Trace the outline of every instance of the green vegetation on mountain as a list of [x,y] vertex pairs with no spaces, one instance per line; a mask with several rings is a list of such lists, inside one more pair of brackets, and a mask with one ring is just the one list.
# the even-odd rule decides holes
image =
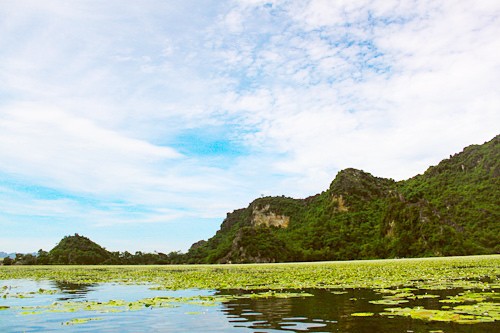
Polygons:
[[45,261],[45,263],[60,264],[102,264],[111,259],[111,253],[86,237],[76,234],[73,236],[66,236],[51,250],[47,253],[40,251],[38,258],[39,261]]
[[92,241],[88,238],[77,234],[73,236],[65,236],[53,249],[48,252],[41,249],[37,254],[23,254],[17,253],[13,259],[9,258],[4,258],[3,265],[70,265],[94,265],[99,264],[122,265],[141,265],[164,264],[176,264],[183,263],[184,258],[182,254],[178,252],[172,252],[168,254],[160,253],[145,253],[138,251],[133,254],[126,252],[111,252]]
[[255,200],[246,209],[239,209],[227,215],[218,232],[207,241],[201,241],[193,245],[184,259],[190,263],[229,263],[340,260],[380,258],[489,254],[500,253],[500,135],[482,145],[473,145],[430,168],[423,174],[401,182],[375,177],[361,170],[347,169],[338,173],[328,190],[306,199],[295,199],[284,197],[266,197]]

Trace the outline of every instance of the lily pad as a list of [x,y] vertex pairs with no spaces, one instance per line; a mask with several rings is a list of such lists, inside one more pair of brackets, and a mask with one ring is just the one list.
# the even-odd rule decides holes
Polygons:
[[352,313],[351,316],[358,317],[369,317],[374,316],[374,313],[370,312],[359,312],[355,313]]
[[73,325],[84,324],[90,321],[103,320],[103,318],[76,318],[69,321],[62,323],[65,325]]
[[496,320],[489,316],[483,316],[470,314],[458,313],[452,310],[452,311],[437,310],[425,309],[418,307],[414,308],[390,308],[384,310],[387,311],[379,314],[386,316],[399,316],[410,317],[414,319],[418,319],[428,321],[453,322],[461,324],[472,324],[484,322],[493,322]]
[[383,299],[379,300],[373,300],[368,302],[372,304],[385,305],[396,305],[405,303],[409,302],[408,300],[400,299]]

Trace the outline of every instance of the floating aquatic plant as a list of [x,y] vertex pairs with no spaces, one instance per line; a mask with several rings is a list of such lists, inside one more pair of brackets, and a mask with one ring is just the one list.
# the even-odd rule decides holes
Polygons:
[[73,325],[82,324],[86,323],[90,321],[103,320],[103,318],[76,318],[69,321],[62,323],[65,325]]
[[263,289],[267,290],[317,288],[345,289],[350,288],[393,289],[403,286],[415,289],[436,290],[459,288],[481,290],[489,290],[500,287],[500,255],[483,256],[415,259],[357,261],[319,263],[230,265],[135,266],[0,266],[0,280],[19,279],[52,280],[77,284],[110,282],[125,283],[151,283],[162,289],[187,289],[191,288],[208,289],[245,289],[250,290]]
[[368,302],[372,304],[385,305],[394,305],[401,304],[409,302],[408,300],[402,299],[384,299],[380,300],[373,300]]
[[388,308],[380,314],[386,316],[399,316],[410,317],[414,319],[419,319],[427,321],[453,322],[461,324],[470,324],[490,322],[494,322],[496,319],[488,315],[479,315],[453,310],[446,310],[426,309],[419,307],[413,308]]
[[150,298],[146,298],[135,301],[127,302],[123,300],[110,300],[106,302],[90,301],[57,301],[49,305],[35,306],[26,306],[19,308],[24,311],[19,314],[26,315],[32,315],[46,313],[63,313],[89,311],[103,313],[131,311],[135,311],[142,310],[146,308],[167,308],[176,307],[182,304],[188,304],[200,306],[215,306],[225,302],[237,299],[283,298],[304,297],[311,297],[314,295],[303,292],[279,292],[269,291],[265,292],[237,295],[224,295],[202,296],[201,295],[186,297],[179,297],[161,296]]
[[359,312],[355,313],[352,313],[351,316],[358,317],[370,317],[375,315],[375,313],[369,312]]

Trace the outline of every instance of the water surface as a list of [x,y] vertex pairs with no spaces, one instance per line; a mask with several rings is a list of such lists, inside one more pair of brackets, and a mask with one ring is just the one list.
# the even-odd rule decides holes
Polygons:
[[[63,331],[86,332],[355,332],[359,333],[378,332],[491,332],[500,331],[499,322],[470,324],[461,324],[446,322],[432,322],[404,317],[379,315],[384,309],[395,305],[373,304],[369,301],[384,299],[388,295],[378,290],[362,289],[329,290],[325,289],[297,290],[288,290],[290,297],[253,297],[262,291],[236,290],[155,290],[151,284],[119,284],[115,283],[93,284],[70,284],[52,281],[4,280],[0,282],[2,296],[0,300],[0,332],[54,332]],[[459,289],[445,290],[411,290],[414,299],[406,299],[402,306],[413,307],[420,306],[426,309],[442,309],[445,304],[439,301],[464,291]],[[125,306],[87,307],[65,307],[60,304],[109,304],[110,300],[125,301]],[[166,306],[146,305],[137,305],[137,301],[155,297],[170,300]],[[358,313],[373,313],[373,316],[361,317],[351,315]],[[432,294],[430,298],[418,298],[414,296]],[[306,292],[302,298],[297,292]]]

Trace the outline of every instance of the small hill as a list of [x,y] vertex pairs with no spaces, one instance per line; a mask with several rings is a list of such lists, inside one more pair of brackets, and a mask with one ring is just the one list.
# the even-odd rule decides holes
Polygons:
[[191,263],[225,263],[335,260],[485,254],[500,253],[500,135],[482,145],[473,145],[430,168],[423,174],[402,182],[376,177],[362,170],[348,169],[340,171],[326,191],[305,199],[296,199],[285,197],[268,197],[256,199],[248,207],[229,213],[216,234],[208,240],[195,243],[186,255],[186,260]]
[[99,245],[89,239],[89,238],[76,234],[73,236],[65,236],[53,249],[48,252],[48,263],[55,264],[101,264],[112,259],[112,254]]

